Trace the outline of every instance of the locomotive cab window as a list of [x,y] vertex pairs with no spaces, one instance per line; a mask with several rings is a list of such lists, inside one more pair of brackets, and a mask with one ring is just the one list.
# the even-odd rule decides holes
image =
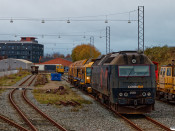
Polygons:
[[167,68],[166,76],[167,74],[167,76],[171,76],[171,68]]
[[141,76],[149,76],[150,74],[149,66],[119,66],[119,76],[122,77],[126,77]]
[[163,68],[161,68],[160,73],[161,76],[163,73]]
[[86,74],[87,76],[91,76],[91,68],[86,68]]
[[165,76],[165,74],[166,68],[163,68],[163,72],[162,75]]

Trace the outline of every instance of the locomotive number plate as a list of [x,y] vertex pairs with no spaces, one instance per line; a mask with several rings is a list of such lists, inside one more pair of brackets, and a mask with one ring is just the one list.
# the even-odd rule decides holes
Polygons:
[[129,93],[133,95],[137,93],[135,91],[131,91],[131,92]]

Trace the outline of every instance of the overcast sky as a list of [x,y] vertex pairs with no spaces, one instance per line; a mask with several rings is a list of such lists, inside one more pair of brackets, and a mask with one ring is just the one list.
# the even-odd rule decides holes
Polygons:
[[[106,50],[106,45],[105,32],[106,26],[110,26],[111,32],[111,51],[132,50],[136,50],[138,45],[138,25],[137,21],[132,21],[130,24],[126,21],[109,21],[112,20],[129,20],[129,13],[125,13],[123,12],[135,11],[130,13],[130,20],[137,20],[137,12],[138,6],[144,6],[145,10],[145,47],[160,46],[166,45],[171,46],[175,46],[175,0],[0,0],[0,40],[20,40],[20,36],[33,36],[38,38],[38,42],[45,45],[44,52],[45,54],[48,53],[58,52],[64,54],[71,54],[72,48],[79,44],[86,43],[90,43],[90,36],[94,36],[94,45],[101,53],[105,54]],[[108,22],[107,24],[104,22],[107,17]],[[14,23],[10,23],[10,19],[12,19]],[[41,23],[41,20],[45,20],[45,23]],[[67,23],[68,18],[71,23]],[[64,20],[62,21],[52,21],[54,20]]]

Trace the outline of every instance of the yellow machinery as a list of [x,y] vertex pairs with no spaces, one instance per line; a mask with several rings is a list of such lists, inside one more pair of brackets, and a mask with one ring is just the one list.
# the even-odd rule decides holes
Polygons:
[[68,78],[71,83],[75,85],[80,84],[78,82],[82,79],[83,75],[81,74],[83,73],[82,70],[83,65],[86,63],[87,59],[83,60],[77,61],[73,63],[69,66]]
[[59,73],[64,74],[64,67],[61,63],[60,65],[56,65],[56,72]]
[[88,92],[92,92],[91,85],[90,86],[91,78],[91,67],[94,62],[93,63],[91,59],[89,60],[86,59],[84,60],[77,61],[73,63],[69,66],[69,70],[68,77],[69,81],[76,86],[77,86],[84,89],[84,90],[88,90]]
[[92,93],[91,82],[91,76],[92,72],[91,74],[92,70],[91,67],[94,62],[86,62],[88,63],[84,65],[85,74],[84,75],[84,85],[88,92],[91,93]]
[[168,64],[170,65],[161,66],[160,72],[159,75],[159,85],[157,89],[157,96],[159,99],[164,98],[169,101],[173,101],[171,100],[175,101],[175,65],[173,64]]

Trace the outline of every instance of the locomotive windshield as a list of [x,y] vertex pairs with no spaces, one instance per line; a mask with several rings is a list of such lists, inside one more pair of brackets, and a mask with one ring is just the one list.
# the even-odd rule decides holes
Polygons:
[[149,76],[150,74],[149,66],[119,66],[119,76],[123,77],[127,77],[140,76]]
[[91,68],[86,68],[86,74],[87,76],[91,76]]

